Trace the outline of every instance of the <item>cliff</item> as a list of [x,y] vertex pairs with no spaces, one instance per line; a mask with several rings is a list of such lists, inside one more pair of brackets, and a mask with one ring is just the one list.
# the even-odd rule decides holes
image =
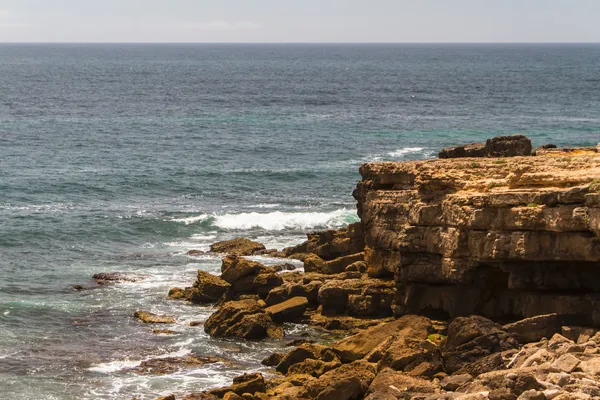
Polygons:
[[511,319],[549,313],[578,314],[589,324],[600,325],[600,305],[596,306],[600,290],[600,155],[593,148],[566,152],[559,149],[538,152],[537,156],[497,158],[456,158],[396,163],[380,162],[363,164],[360,169],[362,178],[354,192],[366,242],[365,259],[370,277],[394,277],[398,292],[393,308],[396,315],[428,312],[449,317],[478,313],[496,319]]

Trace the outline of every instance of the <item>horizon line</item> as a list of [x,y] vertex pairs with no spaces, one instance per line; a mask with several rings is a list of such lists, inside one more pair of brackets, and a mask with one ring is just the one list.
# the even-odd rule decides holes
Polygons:
[[504,41],[483,41],[479,42],[475,41],[471,42],[466,41],[462,42],[436,42],[432,41],[424,42],[394,42],[390,41],[378,42],[359,42],[343,41],[321,42],[311,41],[303,42],[299,41],[281,42],[192,42],[164,41],[0,41],[0,45],[5,44],[123,44],[127,45],[140,44],[167,44],[190,45],[304,45],[308,44],[313,45],[454,45],[485,44],[513,44],[517,45],[538,44],[576,44],[600,44],[600,41],[583,41],[579,42],[573,41],[556,42],[548,41],[532,41],[528,42]]

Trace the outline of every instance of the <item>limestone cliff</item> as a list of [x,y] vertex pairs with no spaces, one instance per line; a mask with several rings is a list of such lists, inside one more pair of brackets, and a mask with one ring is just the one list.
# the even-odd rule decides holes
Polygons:
[[366,244],[365,254],[369,275],[373,277],[395,276],[398,292],[395,307],[396,314],[442,311],[452,317],[473,313],[499,318],[525,317],[552,312],[581,315],[590,323],[600,325],[600,268],[600,156],[594,148],[574,152],[538,152],[537,156],[501,158],[475,158],[441,159],[398,163],[382,162],[362,164],[360,171],[362,178],[355,191]]

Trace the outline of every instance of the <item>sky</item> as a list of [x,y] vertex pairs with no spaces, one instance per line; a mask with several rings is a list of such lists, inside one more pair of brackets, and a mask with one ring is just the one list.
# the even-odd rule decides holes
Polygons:
[[396,43],[439,42],[600,42],[600,0],[0,0],[0,42],[260,42],[391,42]]

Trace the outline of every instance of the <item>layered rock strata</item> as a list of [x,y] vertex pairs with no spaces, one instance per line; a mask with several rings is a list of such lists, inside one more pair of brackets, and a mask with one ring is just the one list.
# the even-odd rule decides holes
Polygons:
[[382,162],[363,164],[360,170],[362,178],[354,193],[366,243],[365,259],[370,277],[394,277],[398,291],[393,307],[396,314],[431,312],[450,317],[479,313],[499,320],[553,313],[579,315],[583,324],[600,324],[600,223],[600,156],[596,151],[562,152],[553,150],[534,157],[444,159],[398,163]]

